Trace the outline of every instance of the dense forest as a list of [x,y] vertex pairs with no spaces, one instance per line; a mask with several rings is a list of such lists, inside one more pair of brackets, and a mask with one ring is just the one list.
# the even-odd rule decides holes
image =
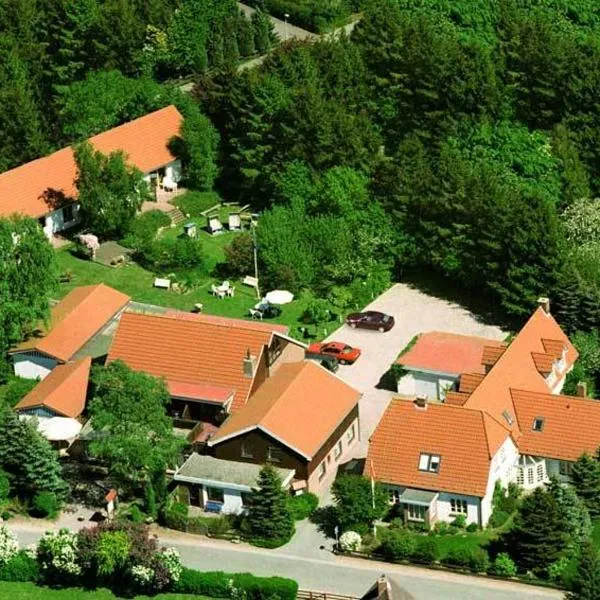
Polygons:
[[[224,198],[249,203],[264,214],[258,249],[267,279],[295,290],[310,288],[319,296],[370,278],[382,283],[412,270],[435,272],[454,284],[492,302],[507,316],[528,314],[540,294],[548,294],[568,331],[589,330],[600,323],[600,202],[600,112],[597,99],[600,88],[600,7],[591,0],[374,0],[323,3],[334,11],[331,22],[362,7],[362,17],[349,38],[341,35],[315,42],[287,42],[271,53],[259,68],[236,71],[240,58],[265,53],[275,41],[266,14],[260,10],[250,21],[242,16],[234,0],[159,0],[127,2],[123,0],[0,0],[0,170],[7,169],[172,102],[201,123],[190,133],[206,139],[206,164],[198,170],[197,187],[217,186]],[[191,96],[179,92],[169,81],[193,74],[198,80]]]

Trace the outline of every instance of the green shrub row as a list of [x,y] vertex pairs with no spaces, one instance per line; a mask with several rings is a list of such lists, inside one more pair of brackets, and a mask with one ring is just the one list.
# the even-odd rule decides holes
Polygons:
[[245,593],[247,600],[262,600],[266,598],[278,598],[278,600],[295,600],[298,589],[298,584],[290,579],[279,577],[258,577],[247,573],[231,574],[223,572],[201,572],[191,569],[184,568],[179,580],[175,588],[176,593],[202,595],[217,598],[231,597],[231,586]]
[[126,247],[136,249],[152,242],[155,238],[160,228],[169,226],[171,223],[169,216],[158,210],[152,210],[136,216],[131,225],[130,230],[123,240],[123,243]]
[[15,582],[36,582],[40,575],[39,566],[35,558],[28,555],[25,551],[21,550],[7,562],[0,566],[0,581]]
[[185,532],[203,535],[209,535],[213,537],[219,537],[224,536],[233,529],[233,524],[230,517],[224,515],[217,517],[192,517],[188,516],[188,506],[180,502],[173,502],[169,507],[165,514],[165,525],[172,529]]
[[317,507],[319,503],[319,498],[314,494],[309,492],[296,496],[291,496],[288,500],[288,506],[290,513],[294,520],[302,520],[309,517]]

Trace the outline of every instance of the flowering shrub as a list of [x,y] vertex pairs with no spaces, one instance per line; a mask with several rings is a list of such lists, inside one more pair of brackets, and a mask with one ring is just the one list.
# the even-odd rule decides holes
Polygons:
[[4,565],[18,553],[19,549],[19,545],[14,534],[8,530],[5,526],[0,526],[0,565]]
[[227,583],[227,588],[228,596],[233,600],[247,600],[247,595],[246,591],[242,588],[235,585],[233,579],[229,579]]
[[33,559],[37,559],[37,544],[33,543],[28,545],[24,548],[24,553],[29,557]]
[[182,571],[182,566],[179,553],[175,548],[171,547],[162,550],[157,556],[158,560],[166,569],[169,575],[170,582],[175,582],[179,581]]
[[154,571],[152,568],[141,565],[135,565],[130,569],[130,573],[133,580],[140,588],[144,589],[149,587],[154,578]]
[[44,577],[50,581],[64,581],[65,578],[71,579],[81,574],[81,568],[77,561],[77,534],[66,529],[62,529],[58,531],[46,531],[39,542],[37,550],[37,557]]
[[340,536],[339,540],[340,548],[344,551],[357,551],[360,547],[362,542],[362,538],[357,532],[351,531],[346,531]]

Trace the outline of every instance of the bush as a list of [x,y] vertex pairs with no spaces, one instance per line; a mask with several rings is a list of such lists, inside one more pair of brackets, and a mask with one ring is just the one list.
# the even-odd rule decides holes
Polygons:
[[60,505],[55,493],[47,491],[39,492],[34,496],[30,512],[34,516],[45,518],[55,518],[58,513]]
[[132,223],[129,232],[122,241],[126,247],[131,248],[138,249],[154,241],[158,232],[161,227],[166,227],[171,224],[171,220],[164,212],[157,210],[153,210],[144,213],[138,214]]
[[232,581],[235,587],[245,592],[247,600],[262,600],[266,598],[277,598],[281,600],[295,600],[298,589],[298,584],[294,580],[278,577],[257,577],[250,574],[230,574],[222,572],[201,572],[184,567],[177,582],[174,587],[174,591],[182,594],[201,595],[216,598],[225,598],[229,596],[229,582]]
[[0,581],[15,582],[36,582],[39,578],[40,573],[38,563],[35,559],[22,550],[15,555],[6,563],[0,566]]
[[508,553],[501,553],[497,555],[497,556],[492,565],[491,572],[496,575],[504,577],[512,577],[516,575],[517,571],[516,565]]
[[288,500],[288,507],[291,515],[294,520],[301,520],[309,517],[317,507],[319,503],[319,498],[314,494],[309,492],[296,496],[291,496]]
[[288,537],[265,538],[259,537],[251,537],[249,541],[253,545],[258,547],[270,549],[274,549],[282,546],[288,543],[293,535],[293,533]]
[[407,559],[412,556],[416,549],[417,545],[415,534],[406,529],[395,529],[387,532],[384,540],[381,546],[381,551],[385,557],[391,560],[402,560]]
[[551,564],[548,568],[548,577],[553,583],[557,584],[561,584],[566,571],[569,566],[570,561],[565,555],[557,561]]
[[5,564],[11,560],[19,551],[19,545],[16,536],[4,526],[0,526],[0,564]]
[[129,509],[128,514],[129,519],[134,523],[138,524],[144,522],[145,518],[143,513],[137,504],[132,504]]
[[339,541],[339,545],[342,551],[348,552],[349,551],[357,551],[360,549],[362,541],[361,537],[358,533],[351,531],[346,531],[340,536]]
[[173,502],[169,507],[165,515],[165,519],[167,527],[181,531],[186,531],[188,520],[188,507],[186,504],[179,502]]
[[58,531],[46,531],[38,543],[37,552],[37,556],[38,560],[44,580],[48,583],[56,583],[65,584],[76,581],[81,572],[81,568],[78,563],[77,540],[77,534],[73,533],[66,529],[62,529]]
[[504,511],[495,509],[492,513],[488,522],[488,528],[498,528],[503,526],[508,520],[511,516],[510,514]]
[[477,531],[478,530],[478,526],[476,523],[472,522],[466,527],[466,531],[470,533],[473,533]]
[[437,521],[434,526],[433,530],[436,534],[441,535],[445,535],[449,533],[449,524],[445,521]]
[[226,263],[226,271],[228,276],[233,277],[241,277],[254,272],[253,254],[254,250],[253,242],[251,234],[245,232],[236,236],[231,243],[224,248]]
[[222,516],[210,519],[207,526],[208,533],[209,533],[213,536],[217,536],[226,534],[231,530],[232,526],[230,519],[226,516]]
[[8,499],[10,492],[10,482],[6,473],[0,468],[0,503],[4,502]]
[[169,269],[187,269],[196,268],[202,266],[204,261],[204,254],[201,242],[197,239],[191,238],[186,236],[175,238],[164,238],[156,240],[140,248],[137,255],[137,259],[143,266],[154,271],[159,271]]
[[426,564],[432,564],[437,561],[439,553],[438,550],[438,546],[434,538],[427,536],[428,537],[419,536],[416,547],[412,554],[411,558],[419,562]]
[[475,572],[486,572],[489,567],[489,557],[487,551],[482,548],[472,548],[467,546],[463,546],[451,550],[442,560],[444,564],[468,568]]
[[451,524],[453,526],[459,529],[464,529],[466,526],[466,515],[462,514],[458,514],[454,519]]

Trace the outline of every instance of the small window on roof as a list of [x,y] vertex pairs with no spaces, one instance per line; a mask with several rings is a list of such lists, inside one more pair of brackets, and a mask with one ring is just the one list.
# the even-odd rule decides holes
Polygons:
[[439,471],[440,461],[440,456],[426,453],[421,453],[419,461],[419,470],[429,472],[436,473]]
[[514,423],[512,415],[510,414],[508,410],[504,410],[502,414],[503,417],[509,426],[510,426]]
[[537,417],[533,419],[532,430],[538,432],[542,431],[544,426],[544,418],[542,417]]

